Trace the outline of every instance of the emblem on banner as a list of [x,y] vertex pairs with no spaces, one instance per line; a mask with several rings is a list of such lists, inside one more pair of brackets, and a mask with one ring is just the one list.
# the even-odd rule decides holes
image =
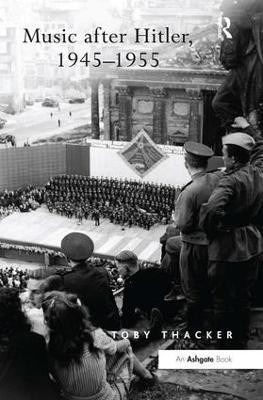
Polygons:
[[158,165],[162,161],[167,157],[157,145],[156,145],[145,131],[146,130],[142,129],[141,130],[132,141],[123,148],[119,153],[119,154],[129,167],[133,169],[140,177],[143,177]]

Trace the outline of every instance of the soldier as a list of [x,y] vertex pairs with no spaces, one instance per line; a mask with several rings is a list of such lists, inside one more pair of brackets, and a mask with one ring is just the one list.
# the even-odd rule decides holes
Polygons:
[[78,225],[81,225],[82,224],[83,216],[83,211],[81,207],[81,205],[77,210]]
[[193,337],[196,331],[202,330],[203,326],[203,315],[204,307],[209,297],[208,277],[207,273],[208,263],[208,241],[205,232],[199,227],[199,214],[202,204],[208,200],[211,194],[213,189],[217,184],[222,172],[210,173],[206,171],[209,158],[213,156],[213,151],[208,147],[202,144],[194,142],[186,142],[184,147],[186,152],[185,155],[185,165],[192,179],[183,189],[176,203],[175,212],[175,222],[181,234],[182,242],[182,246],[180,256],[180,268],[182,288],[187,301],[187,319],[188,329]]
[[263,240],[259,228],[263,223],[263,139],[255,135],[244,117],[237,117],[235,121],[235,126],[246,130],[256,138],[256,146],[252,136],[242,132],[227,135],[223,137],[223,157],[226,171],[218,186],[212,194],[207,204],[203,206],[201,222],[209,238],[209,278],[212,288],[216,328],[225,331],[232,331],[233,341],[220,341],[221,348],[233,348],[238,349],[246,347],[249,334],[249,327],[251,296],[251,292],[257,276],[258,258],[263,251]]
[[63,281],[66,292],[77,294],[83,304],[89,308],[91,319],[94,325],[110,330],[120,330],[120,319],[118,311],[110,286],[110,280],[107,272],[105,268],[97,267],[93,267],[88,260],[92,255],[94,247],[93,241],[86,235],[81,233],[73,232],[64,237],[61,243],[61,249],[67,258],[71,268],[63,274]]
[[100,224],[100,213],[98,209],[95,209],[93,213],[94,218],[95,222],[95,226],[99,226]]

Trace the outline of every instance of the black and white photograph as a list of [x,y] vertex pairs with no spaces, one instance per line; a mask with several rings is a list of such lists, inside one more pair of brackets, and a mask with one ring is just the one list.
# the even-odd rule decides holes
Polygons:
[[262,400],[263,393],[263,0],[0,0],[0,400]]

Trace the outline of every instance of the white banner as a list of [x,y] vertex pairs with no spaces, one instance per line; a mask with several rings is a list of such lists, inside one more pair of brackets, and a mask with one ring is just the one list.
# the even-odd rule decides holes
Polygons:
[[159,363],[158,368],[161,369],[263,369],[263,350],[190,350],[159,350]]

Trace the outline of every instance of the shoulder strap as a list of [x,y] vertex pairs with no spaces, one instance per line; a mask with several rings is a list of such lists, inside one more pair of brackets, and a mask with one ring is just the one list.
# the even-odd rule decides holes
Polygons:
[[187,183],[182,187],[180,192],[183,192],[193,181],[192,180]]

